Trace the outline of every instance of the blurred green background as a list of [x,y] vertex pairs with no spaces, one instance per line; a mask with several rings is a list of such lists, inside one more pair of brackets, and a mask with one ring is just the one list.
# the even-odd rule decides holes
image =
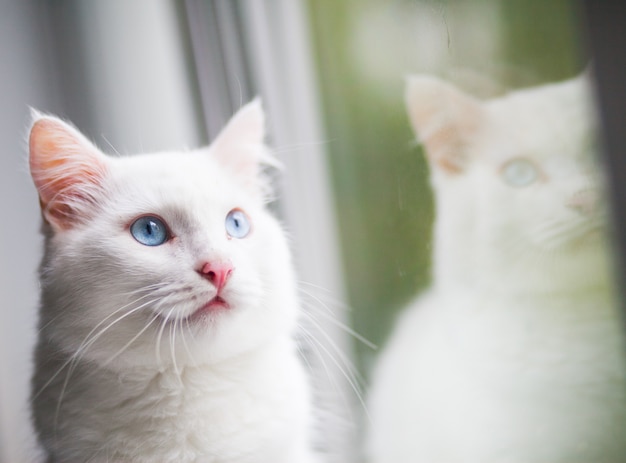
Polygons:
[[[377,345],[383,346],[393,324],[395,314],[430,281],[431,230],[434,215],[427,165],[410,129],[403,102],[404,76],[414,73],[437,74],[479,97],[496,96],[511,89],[566,79],[580,72],[587,64],[578,2],[562,0],[486,0],[462,1],[368,0],[309,0],[308,5],[328,143],[329,163],[331,167],[352,324],[355,330]],[[357,364],[366,377],[377,352],[356,341]]]

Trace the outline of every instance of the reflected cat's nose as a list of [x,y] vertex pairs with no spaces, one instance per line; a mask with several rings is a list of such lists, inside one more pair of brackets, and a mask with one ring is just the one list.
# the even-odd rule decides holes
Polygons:
[[199,274],[213,284],[219,292],[226,283],[234,270],[232,265],[227,262],[207,262],[202,265],[198,271]]
[[584,215],[591,215],[596,209],[600,200],[599,192],[594,189],[586,189],[577,192],[572,195],[567,202],[566,205]]

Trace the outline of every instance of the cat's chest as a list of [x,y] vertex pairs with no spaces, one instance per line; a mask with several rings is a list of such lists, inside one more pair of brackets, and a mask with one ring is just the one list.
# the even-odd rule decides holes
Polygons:
[[[401,446],[406,446],[412,455],[423,455],[422,461],[451,461],[597,461],[597,450],[603,448],[604,430],[621,430],[626,422],[626,367],[623,363],[622,339],[618,314],[609,298],[599,295],[559,301],[529,297],[516,299],[482,298],[470,293],[450,296],[430,293],[419,300],[406,314],[382,364],[379,375],[382,386],[378,397],[385,397],[384,413],[396,422],[412,423],[411,432],[393,431],[404,436]],[[588,450],[580,450],[583,442],[592,443]],[[576,460],[570,456],[579,454],[589,457]],[[451,440],[458,444],[449,446]]]
[[292,442],[299,441],[305,424],[307,392],[302,373],[294,359],[284,356],[275,360],[274,365],[265,362],[240,370],[233,366],[224,369],[205,367],[170,369],[156,374],[146,382],[141,383],[128,379],[118,380],[117,386],[110,384],[100,389],[99,395],[109,395],[109,399],[93,404],[92,420],[88,418],[81,427],[100,434],[95,440],[103,446],[102,454],[117,461],[204,462],[226,462],[249,463],[264,461],[289,461]]
[[617,321],[619,315],[614,301],[606,291],[563,297],[556,295],[520,295],[513,297],[488,293],[468,296],[463,300],[456,298],[442,298],[440,323],[446,324],[441,336],[448,337],[451,347],[472,356],[472,352],[492,353],[485,358],[501,356],[503,361],[510,362],[544,364],[564,362],[568,354],[572,360],[578,358],[584,362],[592,361],[600,348],[615,349],[615,345],[607,345],[608,341],[615,342],[620,336]]
[[517,386],[523,383],[540,384],[539,390],[549,384],[566,387],[594,385],[596,375],[606,375],[607,370],[626,374],[620,363],[623,342],[618,313],[613,300],[606,292],[571,298],[521,296],[499,298],[497,294],[486,295],[473,293],[449,295],[434,294],[421,300],[406,317],[406,324],[413,327],[404,337],[404,344],[420,358],[416,363],[431,371],[439,371],[456,378],[463,378],[463,382],[474,381],[487,387],[517,390]]

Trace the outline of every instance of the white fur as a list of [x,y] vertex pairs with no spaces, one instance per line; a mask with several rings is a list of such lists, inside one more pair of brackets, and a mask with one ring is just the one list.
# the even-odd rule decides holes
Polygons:
[[[626,454],[626,371],[618,303],[613,292],[606,216],[600,171],[594,164],[594,118],[585,78],[520,91],[482,103],[433,78],[418,75],[408,81],[407,102],[414,128],[427,149],[436,204],[433,286],[411,304],[401,316],[375,370],[369,403],[372,421],[367,443],[371,463],[532,463],[622,463]],[[531,161],[540,169],[540,178],[529,186],[513,188],[502,179],[502,167],[519,156]]]
[[[82,217],[62,227],[53,221],[45,224],[46,250],[41,267],[41,318],[33,390],[33,415],[40,441],[53,462],[255,462],[294,463],[315,461],[310,442],[311,417],[308,382],[292,338],[300,308],[287,244],[280,226],[265,208],[259,164],[266,155],[263,138],[263,115],[258,101],[242,109],[211,147],[189,152],[170,152],[119,158],[102,157],[106,168],[87,199],[78,195],[59,195],[82,203],[71,209]],[[203,262],[229,261],[234,269],[222,295],[231,308],[197,321],[186,318],[216,294],[216,288],[197,272]],[[133,220],[144,214],[158,215],[168,224],[174,238],[160,246],[150,247],[137,243],[128,230]],[[240,208],[251,218],[252,232],[244,239],[229,238],[224,228],[226,215],[234,208]],[[55,118],[56,130],[74,131]],[[31,147],[31,160],[38,155]]]

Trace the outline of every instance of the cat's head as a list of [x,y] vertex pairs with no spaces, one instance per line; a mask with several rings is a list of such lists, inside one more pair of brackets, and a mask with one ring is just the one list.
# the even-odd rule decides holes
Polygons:
[[264,143],[264,115],[257,100],[240,109],[209,148],[183,152],[169,152],[113,158],[102,153],[75,128],[57,118],[35,114],[29,140],[31,173],[40,196],[47,250],[42,265],[42,334],[56,347],[100,363],[109,365],[200,362],[224,358],[251,349],[275,336],[290,333],[297,311],[292,268],[285,238],[277,221],[266,210],[267,183],[261,165],[271,159]]
[[411,123],[425,150],[431,169],[431,176],[436,195],[438,214],[443,223],[439,230],[447,244],[457,241],[458,259],[477,259],[476,253],[497,255],[510,260],[536,252],[572,252],[590,246],[597,246],[598,231],[605,228],[606,217],[601,170],[597,165],[596,126],[587,75],[567,81],[518,91],[490,101],[480,101],[449,84],[430,76],[415,76],[408,79],[406,98]]

